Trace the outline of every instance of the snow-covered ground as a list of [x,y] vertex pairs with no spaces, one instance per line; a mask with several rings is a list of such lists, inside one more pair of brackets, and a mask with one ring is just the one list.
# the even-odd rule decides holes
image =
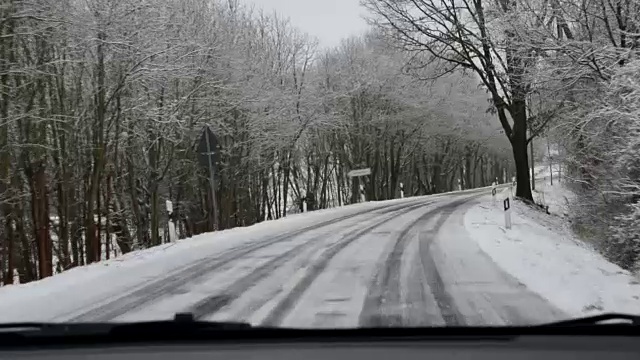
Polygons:
[[[518,201],[512,202],[512,229],[506,229],[502,201],[493,202],[491,196],[485,196],[479,199],[476,205],[466,211],[464,222],[465,227],[477,242],[481,249],[505,272],[514,277],[529,289],[545,298],[564,312],[572,316],[582,316],[605,312],[620,312],[640,314],[640,284],[634,275],[609,262],[595,250],[575,237],[562,217],[567,201],[571,199],[571,193],[555,181],[552,187],[547,177],[547,181],[536,186],[539,191],[537,197],[550,205],[551,216]],[[503,192],[498,199],[508,196],[508,192]]]
[[0,286],[0,301],[4,309],[12,309],[12,311],[0,311],[0,322],[35,320],[33,321],[51,320],[51,314],[62,314],[71,313],[76,309],[84,308],[93,304],[98,304],[114,294],[132,291],[145,282],[167,276],[184,267],[206,258],[212,258],[234,248],[257,241],[266,237],[274,237],[280,234],[355,214],[371,211],[386,206],[419,200],[419,198],[394,200],[383,202],[370,202],[337,208],[292,215],[280,220],[263,222],[252,226],[205,234],[144,250],[132,252],[120,257],[86,266],[78,267],[45,279],[25,284]]
[[[464,251],[473,241],[460,231],[463,211],[474,198],[491,190],[485,189],[457,193],[364,204],[299,215],[246,228],[205,235],[73,270],[38,282],[0,289],[0,302],[7,311],[0,312],[0,322],[23,321],[130,321],[169,319],[177,312],[190,311],[200,319],[246,321],[255,324],[308,327],[400,326],[409,325],[526,324],[557,319],[563,315],[538,296],[501,276],[501,270],[486,258],[476,258],[477,252]],[[526,314],[531,309],[536,309],[535,314]]]
[[[441,198],[448,198],[453,194],[441,194],[433,196],[408,198],[379,202],[370,202],[294,215],[275,221],[270,221],[243,228],[205,234],[142,251],[136,251],[117,258],[73,269],[46,279],[25,284],[0,287],[0,302],[7,311],[0,312],[0,322],[17,321],[68,321],[95,307],[118,306],[111,303],[124,294],[136,294],[147,290],[147,284],[158,284],[158,296],[165,296],[161,287],[166,287],[168,292],[191,281],[194,273],[202,274],[195,270],[206,268],[208,263],[215,264],[234,256],[234,251],[249,246],[258,245],[267,240],[277,239],[285,234],[301,233],[293,237],[296,241],[307,241],[317,235],[352,226],[362,226],[366,220],[391,207],[406,206],[413,204],[422,204]],[[277,254],[283,251],[280,243],[274,243],[270,254]],[[477,189],[455,193],[459,195],[473,194]],[[248,257],[251,266],[257,263]],[[178,274],[184,277],[173,280]],[[261,259],[272,255],[262,255]],[[155,314],[146,314],[152,318]]]
[[564,186],[566,180],[560,177],[561,171],[560,164],[554,164],[553,169],[553,178],[551,178],[551,168],[547,165],[536,167],[536,173],[535,190],[533,190],[534,201],[539,204],[549,206],[549,211],[553,214],[561,216],[566,216],[569,210],[569,205],[574,199],[575,195]]
[[502,226],[501,202],[492,203],[489,188],[430,196],[368,203],[296,215],[248,227],[199,236],[72,270],[35,283],[0,288],[0,302],[7,311],[0,311],[0,322],[49,321],[133,321],[169,319],[177,312],[190,311],[199,319],[245,321],[258,325],[313,327],[479,325],[522,325],[548,322],[590,312],[617,311],[639,313],[637,297],[640,291],[633,278],[572,237],[559,218],[536,212],[518,203],[514,204],[514,228],[506,231]]

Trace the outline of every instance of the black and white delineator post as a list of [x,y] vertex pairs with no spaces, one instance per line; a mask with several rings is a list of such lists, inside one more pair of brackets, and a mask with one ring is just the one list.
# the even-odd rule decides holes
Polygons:
[[400,194],[401,198],[404,198],[404,192],[403,183],[400,183]]
[[508,196],[504,201],[503,203],[504,205],[505,221],[505,225],[507,229],[511,229],[512,224],[511,223],[511,219],[510,200]]
[[17,268],[14,268],[13,271],[13,285],[19,285],[20,283],[20,276]]
[[361,202],[365,202],[366,201],[364,187],[361,183],[359,187],[360,193],[360,198]]

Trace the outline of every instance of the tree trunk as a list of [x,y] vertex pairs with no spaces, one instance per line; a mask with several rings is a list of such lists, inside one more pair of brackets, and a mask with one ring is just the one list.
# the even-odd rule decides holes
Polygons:
[[33,194],[32,204],[33,218],[33,226],[34,226],[38,255],[38,271],[40,279],[52,276],[53,272],[52,259],[52,246],[49,227],[48,199],[44,163],[41,162],[34,173],[33,186],[32,190]]
[[526,135],[526,116],[524,103],[520,104],[514,101],[514,106],[517,110],[512,112],[512,117],[514,120],[514,124],[511,137],[511,143],[516,169],[516,182],[517,180],[516,197],[528,200],[533,201],[530,183],[527,142]]
[[96,106],[95,111],[95,123],[93,145],[93,167],[86,196],[87,200],[87,210],[85,216],[85,227],[86,257],[87,263],[99,261],[101,257],[100,253],[101,249],[100,239],[98,237],[98,225],[95,220],[96,210],[99,216],[99,209],[94,209],[98,201],[100,181],[104,164],[104,125],[106,109],[106,103],[104,51],[104,43],[106,36],[104,32],[99,31],[97,37],[98,40],[97,51],[98,62],[96,72],[97,92],[95,102]]

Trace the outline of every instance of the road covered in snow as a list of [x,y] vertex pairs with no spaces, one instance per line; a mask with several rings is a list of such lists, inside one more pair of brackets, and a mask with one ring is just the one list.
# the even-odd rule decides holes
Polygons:
[[203,235],[72,270],[44,280],[23,285],[0,288],[1,322],[20,321],[88,322],[105,321],[138,321],[171,319],[177,312],[190,312],[200,320],[223,321],[245,321],[257,325],[310,328],[331,328],[375,326],[526,325],[568,318],[568,314],[499,266],[481,247],[489,245],[477,242],[476,225],[465,225],[465,214],[489,198],[490,188],[471,191],[381,202],[373,202],[297,215],[244,228]]

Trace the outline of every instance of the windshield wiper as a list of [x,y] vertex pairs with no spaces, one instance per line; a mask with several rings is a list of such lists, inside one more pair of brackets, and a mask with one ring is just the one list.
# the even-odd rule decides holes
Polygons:
[[616,313],[608,313],[599,315],[580,318],[560,321],[541,325],[537,327],[561,327],[602,326],[640,326],[640,316],[636,315]]
[[251,324],[240,322],[218,322],[196,321],[191,313],[176,314],[174,320],[127,323],[120,323],[114,322],[106,323],[16,323],[0,324],[0,338],[9,336],[28,337],[48,337],[101,336],[108,335],[123,336],[129,334],[159,334],[166,335],[216,331],[235,330],[233,331],[252,329]]

